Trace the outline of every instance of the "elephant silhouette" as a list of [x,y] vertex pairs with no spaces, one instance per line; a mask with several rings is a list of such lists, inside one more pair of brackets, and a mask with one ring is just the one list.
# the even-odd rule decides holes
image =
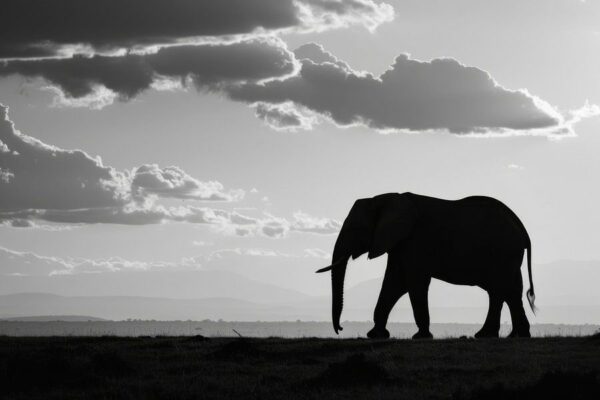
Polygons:
[[530,337],[530,325],[525,314],[522,301],[523,284],[520,269],[526,249],[530,288],[527,292],[527,298],[533,311],[535,297],[531,268],[531,242],[525,227],[515,213],[500,201],[490,197],[474,196],[456,200],[446,200],[407,192],[384,194],[356,201],[344,222],[335,244],[331,265],[316,272],[331,271],[332,285],[332,319],[335,332],[341,331],[340,318],[343,306],[343,286],[347,264],[350,257],[354,259],[368,252],[368,258],[372,259],[387,253],[388,259],[384,279],[374,313],[374,328],[367,333],[368,338],[390,338],[386,327],[389,314],[399,298],[408,292],[418,332],[412,338],[432,338],[429,328],[428,290],[431,279],[436,278],[453,284],[478,286],[487,291],[489,298],[489,309],[483,327],[476,333],[476,337],[499,337],[501,309],[505,301],[509,306],[513,327],[510,337]]

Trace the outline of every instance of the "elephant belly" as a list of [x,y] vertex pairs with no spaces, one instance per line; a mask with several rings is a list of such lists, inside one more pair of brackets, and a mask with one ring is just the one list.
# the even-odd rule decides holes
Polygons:
[[433,273],[432,278],[438,279],[446,282],[451,284],[462,285],[477,286],[481,286],[482,282],[482,279],[475,275],[474,272],[467,269],[462,270],[458,269],[459,270],[454,270],[450,273],[446,271],[439,273]]

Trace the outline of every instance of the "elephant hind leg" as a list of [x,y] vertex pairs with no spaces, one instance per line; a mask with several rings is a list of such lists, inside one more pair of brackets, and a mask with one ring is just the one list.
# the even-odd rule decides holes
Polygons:
[[497,338],[499,335],[501,314],[502,308],[504,302],[501,296],[497,294],[488,292],[489,298],[489,308],[487,316],[483,326],[475,335],[476,338]]
[[430,319],[428,305],[428,291],[430,279],[422,279],[424,280],[410,289],[409,290],[409,294],[416,324],[418,328],[418,332],[413,337],[413,339],[429,339],[434,337],[429,330],[430,324]]
[[525,313],[524,307],[523,306],[521,294],[513,296],[506,301],[509,307],[511,316],[512,324],[513,327],[509,337],[531,337],[530,332],[530,325]]

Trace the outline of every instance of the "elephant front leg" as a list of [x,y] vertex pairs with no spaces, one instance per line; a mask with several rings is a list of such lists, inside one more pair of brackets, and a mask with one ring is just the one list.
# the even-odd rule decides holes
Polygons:
[[401,296],[407,292],[405,283],[399,266],[393,266],[388,264],[380,293],[374,313],[374,320],[375,324],[374,328],[367,333],[367,337],[375,339],[379,338],[384,339],[390,338],[390,334],[386,327],[390,312]]
[[409,290],[409,294],[413,310],[414,317],[419,331],[413,336],[413,339],[429,339],[434,338],[429,329],[430,325],[430,321],[428,305],[428,291],[430,279],[426,279],[413,287]]

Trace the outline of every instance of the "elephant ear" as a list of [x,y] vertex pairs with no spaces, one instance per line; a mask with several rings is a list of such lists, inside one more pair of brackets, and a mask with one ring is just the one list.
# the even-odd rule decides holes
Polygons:
[[373,217],[371,212],[372,206],[372,198],[365,198],[356,200],[343,224],[342,228],[338,237],[338,241],[345,244],[349,253],[354,260],[368,251],[368,245],[373,224]]
[[407,239],[410,235],[414,228],[417,216],[417,210],[408,193],[403,194],[387,194],[378,196],[373,199],[378,209],[378,213],[370,247],[368,258],[372,259],[380,256],[387,252],[403,240]]

